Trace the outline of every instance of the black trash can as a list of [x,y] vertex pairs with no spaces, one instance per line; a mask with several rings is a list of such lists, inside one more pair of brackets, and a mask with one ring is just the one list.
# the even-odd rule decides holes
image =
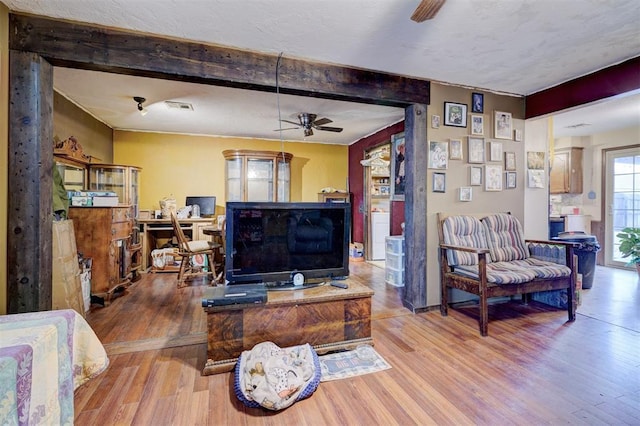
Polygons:
[[551,238],[554,240],[560,240],[570,242],[579,243],[578,247],[574,247],[574,252],[577,256],[578,260],[578,271],[582,276],[582,289],[588,289],[592,287],[595,272],[596,260],[596,254],[600,247],[596,237],[581,231],[572,231],[559,233],[557,237]]

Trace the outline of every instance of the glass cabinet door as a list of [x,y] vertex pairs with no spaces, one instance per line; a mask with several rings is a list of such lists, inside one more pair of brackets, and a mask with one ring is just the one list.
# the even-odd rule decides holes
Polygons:
[[118,196],[120,203],[126,203],[126,168],[122,167],[104,166],[90,166],[90,184],[89,189],[92,191],[104,191],[115,192]]
[[81,191],[85,190],[86,178],[86,168],[82,166],[77,166],[67,163],[56,160],[55,164],[63,180],[66,191]]
[[226,160],[227,189],[227,201],[243,201],[242,172],[243,158],[232,158]]
[[247,159],[247,201],[273,201],[273,187],[274,161],[266,159]]
[[290,195],[290,163],[292,155],[288,153],[269,151],[237,150],[224,150],[223,154],[225,158],[226,182],[226,201],[256,201],[260,202],[289,201]]
[[290,202],[290,164],[289,162],[278,160],[278,167],[277,202]]

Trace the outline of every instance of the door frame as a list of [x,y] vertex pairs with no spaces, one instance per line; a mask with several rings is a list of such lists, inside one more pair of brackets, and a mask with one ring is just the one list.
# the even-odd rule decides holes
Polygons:
[[601,216],[603,224],[602,229],[602,243],[601,248],[603,253],[602,262],[604,266],[628,269],[633,269],[629,266],[626,266],[624,262],[613,261],[612,256],[613,245],[612,224],[609,206],[612,204],[610,198],[612,195],[612,186],[613,182],[610,170],[608,157],[612,154],[628,151],[631,153],[635,150],[640,149],[640,144],[633,144],[624,146],[608,148],[602,150],[602,180],[601,184],[602,192]]

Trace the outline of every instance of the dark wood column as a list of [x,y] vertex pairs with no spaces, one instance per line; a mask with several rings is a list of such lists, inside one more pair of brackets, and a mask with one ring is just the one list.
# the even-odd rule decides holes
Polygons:
[[428,149],[427,148],[427,121],[426,104],[416,104],[405,108],[405,150],[406,154],[405,165],[406,178],[405,183],[405,284],[403,298],[403,304],[414,312],[427,306],[426,295],[426,255],[427,251],[426,234],[426,198]]
[[52,305],[51,287],[52,269],[52,183],[53,151],[52,146],[53,66],[36,54],[11,50],[9,57],[10,80],[9,101],[9,145],[8,182],[9,186],[8,203],[7,261],[8,265],[7,313],[17,313],[50,310]]

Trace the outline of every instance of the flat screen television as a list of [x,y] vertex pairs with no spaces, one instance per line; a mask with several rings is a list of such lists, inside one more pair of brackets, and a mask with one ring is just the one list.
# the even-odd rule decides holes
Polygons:
[[214,217],[215,214],[216,198],[215,196],[187,196],[185,204],[187,206],[199,205],[200,217]]
[[227,202],[226,207],[226,246],[225,277],[229,284],[258,283],[265,283],[268,289],[300,288],[304,286],[316,285],[327,280],[346,278],[349,274],[348,254],[351,220],[351,205],[347,203],[317,203]]

